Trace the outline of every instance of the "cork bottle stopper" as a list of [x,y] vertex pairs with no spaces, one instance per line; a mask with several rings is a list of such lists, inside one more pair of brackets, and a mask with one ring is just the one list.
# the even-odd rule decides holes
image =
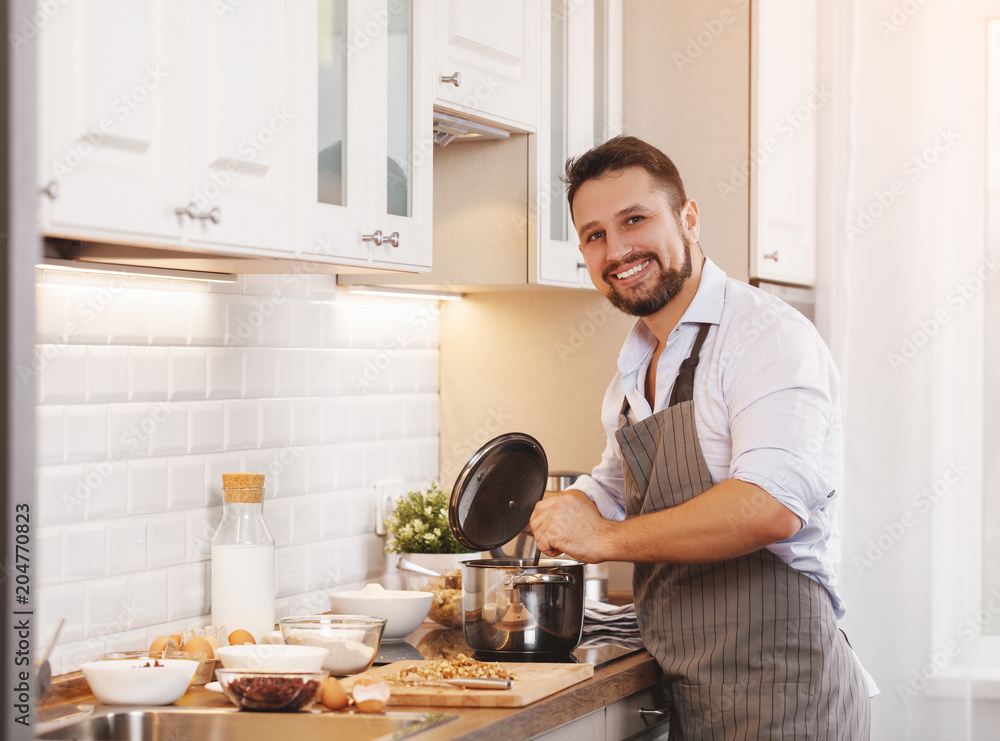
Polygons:
[[225,502],[250,503],[259,503],[263,502],[265,475],[254,473],[222,473]]

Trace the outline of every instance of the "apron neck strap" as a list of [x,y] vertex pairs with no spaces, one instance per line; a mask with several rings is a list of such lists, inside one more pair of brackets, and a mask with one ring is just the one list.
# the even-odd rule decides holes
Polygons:
[[681,363],[677,378],[674,383],[668,405],[673,406],[679,403],[692,400],[693,396],[695,370],[699,362],[701,348],[707,336],[711,324],[700,322],[698,334],[688,358]]

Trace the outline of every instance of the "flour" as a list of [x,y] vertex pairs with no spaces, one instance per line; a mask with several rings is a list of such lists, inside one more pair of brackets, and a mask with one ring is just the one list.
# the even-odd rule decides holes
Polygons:
[[285,644],[317,646],[329,649],[322,668],[336,676],[345,676],[362,672],[368,668],[374,659],[374,649],[359,642],[330,636],[315,635],[310,631],[293,631],[285,636]]

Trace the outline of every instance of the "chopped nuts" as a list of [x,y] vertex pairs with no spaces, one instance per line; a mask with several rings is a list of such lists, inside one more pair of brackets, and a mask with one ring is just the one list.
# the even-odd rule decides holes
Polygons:
[[436,680],[462,678],[480,678],[517,679],[516,675],[509,672],[498,662],[483,662],[472,659],[460,653],[453,659],[439,659],[426,664],[405,669],[389,677],[393,679],[410,680]]

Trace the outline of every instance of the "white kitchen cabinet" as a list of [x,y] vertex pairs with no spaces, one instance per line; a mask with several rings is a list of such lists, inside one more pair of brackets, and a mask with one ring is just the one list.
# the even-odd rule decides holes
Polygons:
[[536,131],[539,124],[539,89],[540,35],[545,24],[540,23],[543,3],[532,0],[506,0],[501,7],[492,0],[437,0],[437,45],[436,104],[439,108],[489,120],[525,131]]
[[40,213],[42,231],[47,235],[139,245],[178,247],[229,255],[288,256],[294,249],[294,156],[295,124],[293,95],[296,51],[292,23],[278,6],[248,4],[239,8],[209,0],[126,2],[119,0],[95,0],[65,6],[42,31],[39,44],[40,170],[44,191]]
[[302,228],[300,251],[303,257],[361,267],[428,270],[432,259],[433,182],[433,4],[411,0],[313,0],[306,5],[300,45],[306,62],[300,82],[303,124],[299,155],[301,195],[299,217]]
[[172,0],[131,3],[118,0],[94,0],[62,6],[39,33],[39,176],[43,190],[40,217],[44,234],[157,244],[180,242],[184,226],[173,210],[183,203],[178,186],[183,165],[179,136],[184,126],[185,84],[182,60],[185,18],[182,8]]
[[538,272],[531,280],[540,284],[593,289],[592,283],[579,250],[579,243],[569,212],[564,183],[560,180],[568,157],[577,156],[621,132],[621,0],[551,0],[543,30],[541,126],[538,137],[538,194],[533,200],[538,210],[538,243],[536,259],[529,262]]
[[[647,688],[535,737],[532,741],[629,741],[633,739],[664,739],[668,738],[669,710],[665,708],[666,702],[658,688]],[[640,710],[648,711],[641,714]]]
[[751,6],[751,151],[759,161],[750,176],[750,277],[755,279],[811,286],[815,281],[817,124],[817,112],[827,96],[819,87],[817,46],[818,0],[760,0]]

